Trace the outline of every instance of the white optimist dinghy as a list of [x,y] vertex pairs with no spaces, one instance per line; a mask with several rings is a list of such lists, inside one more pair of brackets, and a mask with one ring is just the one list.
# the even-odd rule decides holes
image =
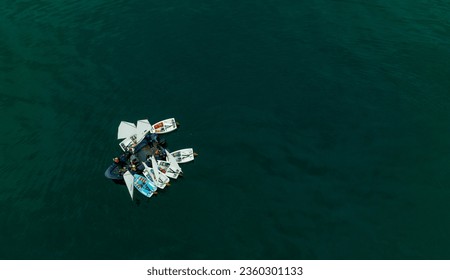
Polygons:
[[163,134],[168,133],[177,129],[177,125],[179,125],[175,120],[174,118],[169,118],[171,119],[166,119],[162,121],[160,121],[156,123],[152,126],[154,130],[154,133],[159,134]]
[[148,179],[141,175],[136,174],[132,174],[128,171],[126,171],[124,175],[124,179],[132,200],[133,200],[133,187],[143,194],[145,196],[149,198],[154,194],[156,194],[157,187]]
[[132,199],[134,198],[134,189],[138,190],[141,194],[149,198],[155,194],[158,188],[163,189],[167,186],[169,186],[170,178],[176,179],[183,174],[180,164],[192,161],[197,154],[191,148],[181,149],[170,153],[165,149],[166,145],[166,141],[159,135],[171,132],[177,129],[179,125],[174,118],[169,118],[158,122],[153,125],[146,119],[138,120],[136,124],[125,121],[120,122],[117,133],[117,139],[121,141],[119,145],[123,151],[121,155],[113,158],[113,163],[105,170],[105,177],[112,180],[116,183],[126,185],[129,193]]
[[175,151],[170,153],[175,159],[177,163],[186,163],[192,161],[197,154],[195,153],[194,152],[192,148],[185,148],[187,149],[183,149]]
[[173,179],[177,179],[180,174],[180,172],[176,170],[172,169],[170,162],[161,160],[158,160],[157,162],[159,170],[168,177]]
[[163,189],[167,186],[170,186],[170,180],[166,175],[161,173],[158,169],[151,168],[147,166],[145,162],[143,163],[145,167],[145,168],[143,172],[143,175],[150,180],[155,183],[155,184],[158,188]]

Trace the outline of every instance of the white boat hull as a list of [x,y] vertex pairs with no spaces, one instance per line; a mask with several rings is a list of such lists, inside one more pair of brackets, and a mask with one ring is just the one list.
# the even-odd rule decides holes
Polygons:
[[152,168],[148,167],[144,162],[145,169],[143,171],[143,175],[148,179],[155,183],[156,186],[161,189],[164,189],[166,186],[170,181],[170,180],[166,175],[162,173],[157,169]]
[[172,169],[169,162],[165,161],[158,160],[158,167],[161,172],[162,173],[168,177],[173,179],[177,179],[180,173],[179,171]]
[[192,148],[185,148],[187,149],[183,149],[175,151],[170,153],[175,159],[177,162],[178,163],[185,163],[194,160],[194,152]]
[[155,134],[163,134],[168,133],[177,129],[177,125],[175,120],[174,118],[170,118],[156,123],[152,125]]
[[150,168],[143,171],[143,175],[148,179],[155,183],[155,184],[158,188],[163,189],[166,187],[170,180],[165,174],[160,174],[158,179],[155,178],[155,172],[153,168]]

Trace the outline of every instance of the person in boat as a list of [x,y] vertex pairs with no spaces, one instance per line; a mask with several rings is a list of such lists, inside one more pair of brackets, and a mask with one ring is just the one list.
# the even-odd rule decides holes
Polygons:
[[150,167],[152,167],[151,155],[147,155],[146,158],[146,164]]
[[166,154],[165,150],[161,150],[160,156],[162,160],[165,160],[167,155]]
[[118,166],[122,168],[126,166],[126,162],[121,159],[123,158],[116,157],[114,158],[113,159],[114,163]]
[[120,157],[119,159],[124,162],[127,162],[127,160],[131,155],[131,153],[127,151],[128,152],[123,153]]
[[158,160],[165,160],[166,156],[164,151],[157,149],[156,149],[154,153],[155,159]]
[[145,137],[145,138],[148,142],[150,144],[151,142],[151,144],[155,143],[159,143],[158,135],[154,133],[148,133]]
[[136,165],[132,164],[130,166],[130,172],[133,174],[135,174],[137,170],[137,169]]
[[130,163],[133,165],[137,165],[139,162],[138,158],[134,155],[133,154],[130,158]]

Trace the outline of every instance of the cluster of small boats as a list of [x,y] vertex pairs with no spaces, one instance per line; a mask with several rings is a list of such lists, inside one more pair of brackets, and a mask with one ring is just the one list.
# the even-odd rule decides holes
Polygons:
[[110,179],[119,184],[126,184],[132,200],[134,196],[134,188],[148,198],[157,193],[157,189],[163,189],[170,184],[170,179],[176,179],[183,174],[180,164],[192,161],[196,155],[192,148],[188,148],[170,152],[166,148],[166,141],[159,135],[171,132],[177,129],[179,125],[173,117],[156,123],[152,125],[147,119],[143,120],[138,120],[136,124],[130,122],[122,121],[118,128],[118,140],[124,139],[118,144],[123,152],[119,157],[115,157],[112,163],[105,172],[105,176]]

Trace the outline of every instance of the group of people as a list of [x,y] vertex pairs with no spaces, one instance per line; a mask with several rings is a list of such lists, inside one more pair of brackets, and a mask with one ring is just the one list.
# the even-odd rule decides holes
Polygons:
[[[137,156],[137,155],[129,151],[124,153],[119,157],[113,158],[113,162],[119,167],[119,171],[123,174],[128,170],[132,173],[142,173],[145,167],[144,166]],[[152,167],[151,156],[154,156],[156,160],[165,160],[166,154],[164,150],[157,143],[153,143],[153,144],[149,151],[149,154],[147,154],[145,162],[147,166]]]

